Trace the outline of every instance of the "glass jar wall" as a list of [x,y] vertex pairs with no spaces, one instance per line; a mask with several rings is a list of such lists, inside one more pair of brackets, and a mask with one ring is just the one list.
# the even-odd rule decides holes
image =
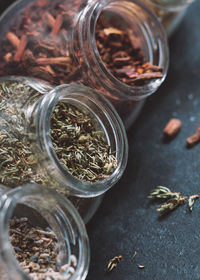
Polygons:
[[[1,198],[0,203],[0,261],[1,277],[2,280],[48,279],[54,279],[67,280],[65,279],[81,280],[85,279],[88,271],[90,255],[88,238],[84,224],[73,205],[65,198],[49,188],[34,184],[24,187],[20,187],[10,190],[0,187]],[[20,255],[20,247],[23,246],[23,255]]]
[[169,36],[175,31],[182,19],[186,11],[189,6],[195,0],[170,0],[172,1],[166,0],[144,0],[145,3],[153,10],[165,29],[167,33],[168,37]]
[[[126,166],[128,154],[128,147],[126,133],[123,125],[112,105],[101,95],[89,88],[80,84],[63,85],[53,88],[46,83],[39,80],[13,76],[0,78],[0,90],[1,94],[0,105],[0,136],[1,159],[0,182],[10,188],[30,182],[51,186],[64,195],[68,195],[86,222],[90,219],[101,201],[101,197],[94,199],[98,195],[102,194],[114,185],[122,175]],[[81,199],[77,197],[87,197],[87,199]]]
[[125,124],[127,128],[131,126],[142,106],[144,98],[156,91],[165,78],[168,66],[168,52],[167,41],[163,30],[156,18],[146,6],[140,1],[135,0],[131,1],[114,0],[92,1],[75,0],[71,1],[49,0],[22,0],[17,2],[2,15],[0,22],[0,35],[1,41],[0,53],[1,57],[0,66],[0,75],[11,75],[15,74],[28,75],[46,80],[53,84],[69,83],[79,81],[98,90],[112,102]]

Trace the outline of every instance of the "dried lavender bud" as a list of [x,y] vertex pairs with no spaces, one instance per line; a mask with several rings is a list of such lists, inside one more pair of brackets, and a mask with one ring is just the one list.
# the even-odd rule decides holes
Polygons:
[[[71,263],[63,265],[60,267],[58,266],[57,259],[59,252],[59,245],[55,233],[50,229],[43,230],[42,228],[36,226],[32,226],[27,218],[19,218],[13,217],[10,222],[10,239],[13,249],[15,256],[24,272],[28,274],[33,280],[44,280],[51,279],[66,280],[75,272],[75,268],[77,264],[77,260],[75,256],[71,254]],[[67,271],[69,273],[64,276],[62,274]]]

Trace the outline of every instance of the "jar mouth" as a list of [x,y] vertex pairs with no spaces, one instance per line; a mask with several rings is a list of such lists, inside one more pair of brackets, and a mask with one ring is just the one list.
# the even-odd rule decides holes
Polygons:
[[[135,0],[130,1],[122,0],[109,0],[107,1],[95,2],[92,7],[84,12],[81,19],[88,18],[88,20],[82,21],[83,27],[80,26],[80,31],[79,35],[83,41],[84,39],[85,41],[83,29],[88,29],[85,31],[91,52],[85,52],[85,57],[88,62],[88,66],[95,76],[100,80],[101,84],[108,90],[113,91],[115,88],[120,98],[129,99],[140,100],[154,92],[162,83],[166,77],[168,66],[168,48],[166,35],[161,25],[154,15],[146,5]],[[129,19],[129,24],[132,28],[137,22],[137,27],[143,41],[146,45],[146,51],[145,56],[148,56],[148,61],[153,64],[163,69],[162,78],[147,81],[144,85],[137,85],[131,86],[121,81],[113,75],[104,63],[100,55],[96,42],[96,27],[97,21],[101,13],[111,11],[119,15],[127,23]],[[90,66],[94,64],[98,66],[98,71]],[[92,58],[93,64],[91,61]]]
[[[29,219],[31,224],[42,227],[42,225],[50,227],[56,235],[62,256],[62,262],[70,262],[70,255],[76,252],[77,254],[77,265],[74,273],[70,278],[71,280],[80,279],[85,279],[88,272],[90,257],[89,242],[85,227],[83,222],[77,211],[71,203],[71,202],[54,191],[46,187],[34,184],[29,184],[22,187],[18,187],[3,194],[0,206],[0,233],[1,255],[2,259],[6,266],[8,272],[12,279],[32,279],[22,269],[13,252],[13,249],[9,237],[10,233],[9,228],[10,219],[14,216],[18,218],[23,218],[25,217]],[[68,273],[66,270],[64,273]]]
[[146,0],[149,2],[153,5],[160,8],[164,9],[169,12],[178,12],[184,9],[191,4],[195,0],[178,0],[174,1],[171,3],[170,4],[168,0]]
[[[42,131],[42,137],[40,143],[41,150],[46,152],[48,156],[48,161],[44,161],[43,163],[48,171],[54,176],[59,183],[59,187],[67,194],[83,197],[94,197],[103,193],[113,186],[119,179],[123,173],[126,166],[128,149],[126,134],[123,124],[113,107],[105,98],[91,89],[80,84],[73,84],[71,85],[62,85],[57,87],[44,97],[41,106],[41,111],[39,115],[38,124],[39,131]],[[100,180],[92,182],[83,181],[71,174],[68,170],[60,161],[53,145],[50,131],[51,129],[51,117],[57,104],[64,101],[69,104],[77,106],[77,105],[90,112],[93,118],[97,120],[105,135],[112,152],[116,152],[117,166],[109,176]]]

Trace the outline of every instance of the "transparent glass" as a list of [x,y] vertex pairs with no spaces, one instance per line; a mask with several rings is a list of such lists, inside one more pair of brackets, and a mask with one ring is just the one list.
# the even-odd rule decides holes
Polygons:
[[[22,218],[27,218],[33,227],[38,226],[44,230],[48,227],[56,234],[58,249],[58,257],[57,261],[60,267],[66,264],[69,267],[63,271],[63,277],[59,278],[60,280],[64,279],[77,280],[84,280],[87,275],[89,264],[90,254],[88,238],[84,224],[75,208],[73,206],[68,200],[51,189],[34,184],[30,184],[25,187],[19,187],[9,190],[2,186],[0,186],[0,195],[1,197],[0,204],[0,264],[1,280],[25,280],[32,279],[21,268],[15,256],[10,240],[9,227],[10,221],[13,217]],[[68,268],[71,266],[71,255],[75,256],[77,260],[77,264],[74,268],[74,272],[71,276]]]
[[[27,183],[37,183],[50,186],[66,196],[70,199],[78,210],[85,222],[88,222],[93,215],[101,201],[102,197],[97,197],[105,192],[113,186],[121,177],[125,169],[128,156],[128,146],[126,133],[122,122],[112,105],[101,95],[89,88],[80,84],[63,85],[53,88],[43,81],[21,77],[13,77],[8,77],[0,78],[1,97],[0,102],[0,141],[1,157],[0,183],[9,187],[13,187]],[[107,141],[110,153],[115,155],[117,165],[105,178],[92,182],[83,181],[71,174],[58,157],[52,142],[51,133],[51,121],[52,115],[56,106],[60,102],[73,105],[89,114],[94,124],[104,135]],[[10,85],[14,85],[14,90]]]
[[[71,1],[67,0],[19,0],[3,13],[0,19],[0,75],[22,75],[35,77],[49,81],[52,84],[70,83],[75,81],[79,81],[88,86],[95,88],[110,100],[118,112],[127,128],[131,126],[141,109],[144,102],[144,98],[155,92],[165,79],[168,67],[168,47],[165,33],[156,17],[145,4],[138,0],[104,0],[100,1],[96,0],[92,1],[76,0]],[[96,41],[96,27],[97,21],[102,14],[107,16],[108,27],[112,26],[113,18],[121,20],[114,20],[119,23],[121,29],[129,29],[133,31],[134,40],[138,45],[141,50],[144,62],[148,62],[162,69],[162,77],[147,80],[141,85],[129,85],[115,77],[106,66],[99,53]]]
[[144,1],[155,13],[162,24],[166,31],[168,36],[169,36],[175,31],[182,19],[186,11],[189,6],[195,0],[145,0]]

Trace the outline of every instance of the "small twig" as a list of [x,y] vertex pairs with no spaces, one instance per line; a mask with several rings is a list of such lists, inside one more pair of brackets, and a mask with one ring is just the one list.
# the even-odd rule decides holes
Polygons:
[[189,197],[188,202],[188,206],[190,211],[192,211],[195,200],[199,198],[200,196],[196,194],[197,195],[193,195]]
[[122,257],[120,254],[119,256],[117,256],[109,260],[107,266],[107,271],[109,272],[113,270],[119,263],[121,261]]

